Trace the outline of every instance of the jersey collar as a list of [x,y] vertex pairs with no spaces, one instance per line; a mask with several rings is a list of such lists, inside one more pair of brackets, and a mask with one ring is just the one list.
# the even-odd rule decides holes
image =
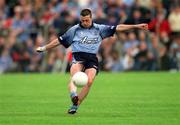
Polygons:
[[80,21],[79,24],[79,25],[81,28],[90,29],[94,26],[94,22],[92,22],[92,25],[88,28],[83,27]]

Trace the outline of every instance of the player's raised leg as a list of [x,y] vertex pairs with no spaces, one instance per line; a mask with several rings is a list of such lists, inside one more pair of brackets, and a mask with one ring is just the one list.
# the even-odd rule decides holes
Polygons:
[[88,94],[92,84],[93,84],[94,78],[95,80],[96,72],[97,72],[95,68],[88,68],[90,69],[86,69],[85,72],[87,74],[88,78],[88,84],[83,87],[78,96],[79,100],[78,104],[79,106],[81,102],[82,104],[82,102]]
[[76,111],[78,107],[78,99],[77,92],[77,88],[72,81],[72,76],[76,73],[80,71],[82,71],[83,67],[83,64],[77,63],[73,63],[70,69],[71,78],[69,83],[68,86],[70,94],[70,99],[71,97],[72,103],[73,103],[71,107],[68,111],[69,114],[73,114],[77,112]]

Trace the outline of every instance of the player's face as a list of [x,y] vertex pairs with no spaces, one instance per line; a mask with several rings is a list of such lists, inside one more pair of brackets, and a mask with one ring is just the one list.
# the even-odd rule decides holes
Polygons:
[[86,28],[89,28],[92,24],[92,17],[91,19],[90,15],[86,15],[88,16],[82,16],[80,17],[81,25]]

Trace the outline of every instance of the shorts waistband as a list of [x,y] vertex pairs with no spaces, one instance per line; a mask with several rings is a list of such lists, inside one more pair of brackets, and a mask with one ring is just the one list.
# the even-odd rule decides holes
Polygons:
[[75,54],[79,54],[88,55],[92,55],[96,56],[97,55],[93,53],[81,52],[75,52],[71,53],[74,55]]

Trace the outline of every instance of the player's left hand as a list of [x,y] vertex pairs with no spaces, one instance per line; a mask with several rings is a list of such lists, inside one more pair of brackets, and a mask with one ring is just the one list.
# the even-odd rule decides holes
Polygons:
[[40,47],[36,48],[36,52],[40,52],[38,53],[43,52],[46,50],[46,47],[42,46],[44,47]]
[[142,24],[137,24],[137,28],[144,30],[148,30],[148,24],[144,23]]

